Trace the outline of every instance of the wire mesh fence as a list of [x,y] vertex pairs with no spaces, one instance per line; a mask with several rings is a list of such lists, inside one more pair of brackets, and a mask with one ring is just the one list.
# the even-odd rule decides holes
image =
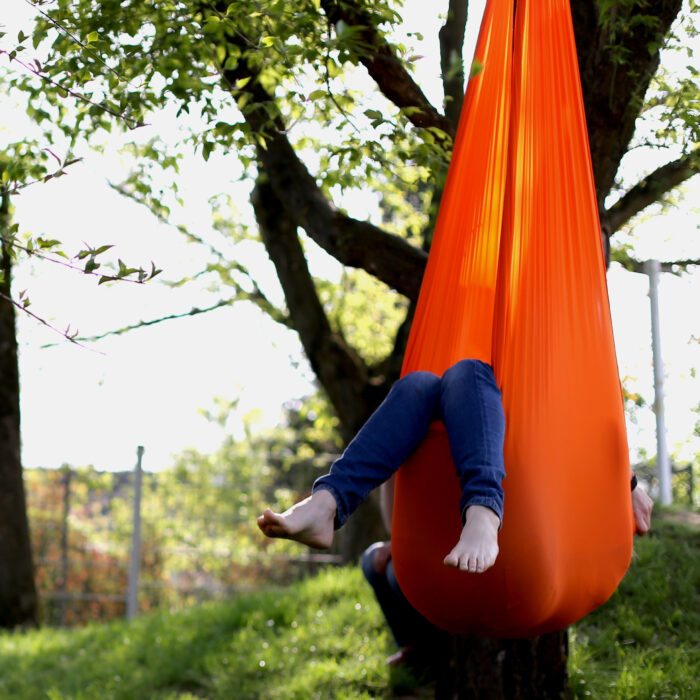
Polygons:
[[[65,627],[97,620],[107,620],[127,615],[130,595],[136,602],[136,613],[162,608],[175,609],[267,587],[283,585],[317,571],[321,567],[340,563],[339,556],[308,552],[286,542],[267,542],[257,534],[249,484],[224,483],[219,479],[201,481],[183,474],[143,473],[141,505],[134,510],[136,471],[100,472],[92,468],[64,469],[26,469],[27,497],[38,588],[42,604],[43,623]],[[141,536],[136,542],[133,537],[136,523]],[[134,578],[134,561],[138,562],[138,572]]]

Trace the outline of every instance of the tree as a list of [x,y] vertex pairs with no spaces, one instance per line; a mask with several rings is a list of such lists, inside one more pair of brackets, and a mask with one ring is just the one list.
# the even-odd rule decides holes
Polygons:
[[[412,52],[392,37],[402,19],[392,0],[275,0],[262,4],[254,0],[175,0],[159,3],[107,0],[58,0],[43,14],[33,34],[33,43],[48,54],[27,77],[14,81],[30,95],[30,113],[43,124],[53,119],[70,138],[99,129],[143,124],[147,113],[173,103],[180,114],[196,112],[205,125],[187,138],[207,160],[213,153],[235,153],[255,185],[252,195],[257,231],[275,267],[287,304],[276,308],[250,271],[217,250],[208,271],[235,290],[226,302],[250,300],[297,331],[311,366],[338,416],[343,437],[349,440],[397,377],[430,242],[433,220],[464,90],[463,46],[467,2],[450,0],[439,40],[444,104],[435,107],[411,75]],[[572,6],[601,222],[608,239],[649,204],[659,201],[698,171],[698,113],[693,69],[679,79],[659,71],[661,49],[683,48],[671,32],[674,21],[692,28],[697,3],[682,9],[682,0],[576,0]],[[336,300],[310,272],[307,256],[310,239],[347,267],[376,277],[385,294],[398,293],[402,319],[385,327],[386,352],[379,358],[358,348],[355,331],[340,321]],[[555,635],[529,650],[540,662],[522,665],[523,648],[501,656],[495,647],[481,646],[496,677],[502,676],[495,659],[515,660],[499,696],[521,697],[548,685],[536,673],[547,675],[548,658],[558,659],[549,695],[566,694],[563,635]],[[139,150],[148,164],[122,189],[166,219],[171,213],[148,171],[153,161],[172,166],[163,150],[151,143]],[[624,188],[615,179],[626,151],[645,142],[666,152],[665,162]],[[356,218],[342,208],[344,192],[359,188],[377,195],[382,220],[371,223],[365,206]],[[377,531],[366,511],[354,519],[344,552],[354,556]],[[649,135],[634,136],[640,117],[658,124]],[[239,240],[254,235],[239,223],[226,225]],[[79,101],[77,109],[67,111],[66,100],[71,92]],[[350,286],[364,284],[365,276],[353,271]],[[348,87],[364,75],[364,92]],[[636,262],[621,250],[615,255],[631,266]]]
[[[6,628],[36,626],[38,622],[38,601],[34,581],[34,575],[20,453],[20,436],[19,377],[15,328],[15,307],[11,299],[11,280],[13,252],[7,240],[11,227],[11,210],[9,196],[3,193],[0,203],[0,460],[0,596],[0,626]],[[0,161],[0,172],[6,172]]]

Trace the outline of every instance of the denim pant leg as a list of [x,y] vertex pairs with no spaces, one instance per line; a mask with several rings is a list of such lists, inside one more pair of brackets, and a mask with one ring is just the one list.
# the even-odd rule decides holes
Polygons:
[[374,552],[379,543],[374,543],[362,554],[361,565],[364,576],[373,589],[376,598],[397,645],[401,647],[406,647],[426,639],[426,635],[438,632],[438,630],[412,607],[401,591],[395,576],[391,559],[387,564],[386,572],[380,573],[374,567],[373,562]]
[[505,422],[501,394],[490,366],[480,361],[471,359],[458,362],[444,374],[441,385],[440,414],[447,429],[451,452],[460,481],[461,490],[460,511],[463,517],[467,507],[471,505],[483,505],[491,508],[502,521],[503,513],[503,491],[501,483],[505,476],[503,449]]
[[397,381],[385,399],[346,448],[342,456],[334,462],[328,474],[316,480],[312,490],[329,489],[337,502],[335,528],[340,527],[374,488],[388,480],[423,439],[430,423],[436,417],[440,394],[441,379],[430,372],[413,372]]

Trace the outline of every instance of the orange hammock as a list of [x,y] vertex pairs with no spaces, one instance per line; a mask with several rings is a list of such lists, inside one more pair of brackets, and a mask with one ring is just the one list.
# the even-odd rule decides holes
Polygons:
[[433,423],[424,441],[397,474],[392,534],[393,560],[399,584],[411,603],[430,621],[449,632],[523,638],[566,627],[607,600],[623,577],[631,558],[633,525],[624,416],[609,311],[601,237],[568,0],[518,0],[514,18],[514,0],[488,0],[475,56],[484,67],[468,87],[435,234],[402,371],[428,370],[440,375],[461,358],[477,358],[492,364],[503,396],[506,417],[504,522],[499,536],[500,554],[495,566],[484,574],[470,574],[445,567],[441,560],[457,541],[460,533],[459,489],[443,424]]

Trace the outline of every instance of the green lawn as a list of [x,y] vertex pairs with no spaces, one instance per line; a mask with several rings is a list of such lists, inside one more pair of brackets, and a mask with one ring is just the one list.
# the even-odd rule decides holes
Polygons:
[[[243,596],[227,604],[208,605],[181,613],[152,615],[135,621],[93,626],[76,630],[52,630],[0,636],[0,699],[157,699],[216,698],[242,700],[249,698],[363,698],[390,697],[391,679],[383,658],[394,649],[370,590],[357,568],[327,571],[314,579],[277,591]],[[656,523],[655,536],[639,541],[630,573],[609,603],[572,629],[571,676],[576,698],[665,698],[700,699],[700,532],[697,527],[673,523],[666,518]]]

